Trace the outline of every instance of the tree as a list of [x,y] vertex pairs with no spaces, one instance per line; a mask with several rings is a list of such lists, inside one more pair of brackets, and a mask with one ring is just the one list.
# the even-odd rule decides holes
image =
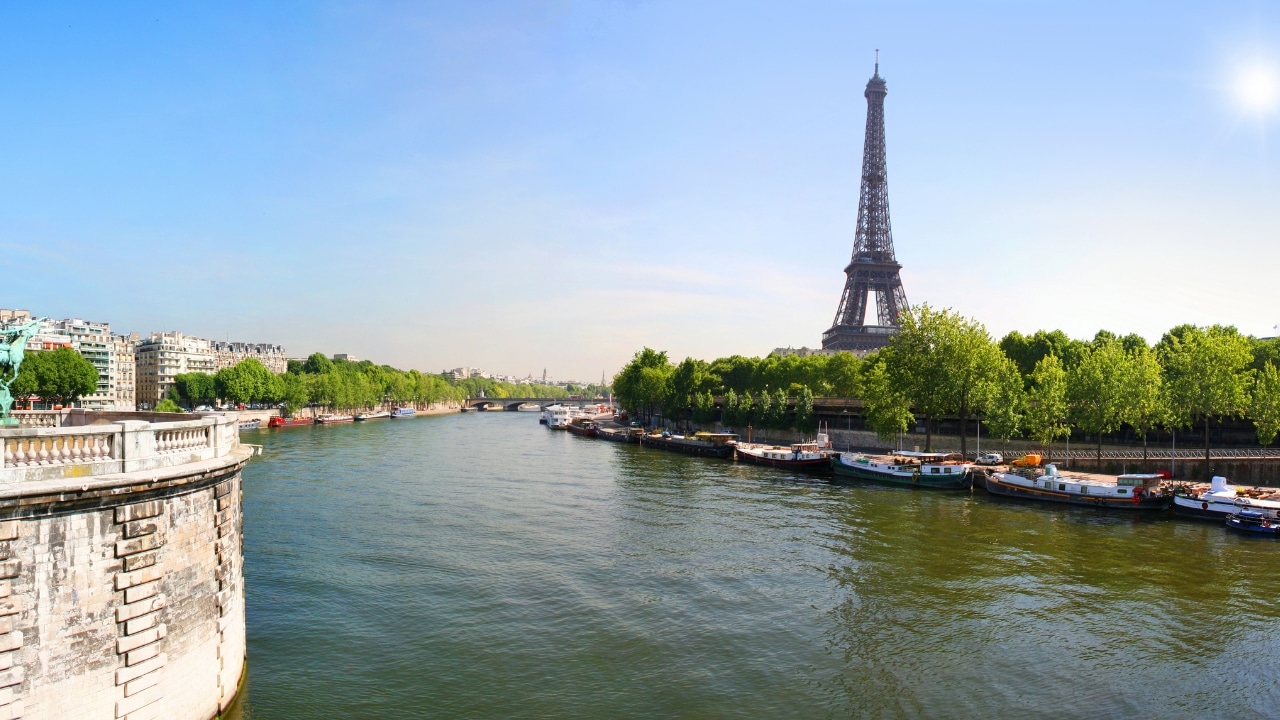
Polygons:
[[1083,344],[1070,338],[1061,330],[1048,331],[1040,330],[1030,336],[1025,336],[1016,331],[1009,332],[999,343],[1001,350],[1017,365],[1027,387],[1030,386],[1031,376],[1037,363],[1047,355],[1057,355],[1067,368],[1073,367]]
[[724,397],[721,415],[721,423],[728,427],[737,427],[738,423],[740,399],[734,390],[730,389],[725,392]]
[[1001,364],[1000,352],[980,322],[960,316],[949,309],[935,311],[926,303],[900,315],[902,328],[883,352],[885,373],[894,391],[905,398],[912,410],[926,419],[926,451],[931,450],[934,425],[939,417],[950,413],[961,418],[961,453],[968,452],[964,423],[971,412],[983,408],[989,401]]
[[1006,448],[1008,440],[1013,436],[1021,433],[1026,411],[1027,400],[1022,376],[1014,362],[1006,357],[1000,364],[994,384],[993,392],[985,416],[986,423],[992,435],[1004,441]]
[[188,408],[192,408],[205,401],[210,401],[216,397],[217,391],[214,376],[206,373],[193,372],[179,374],[174,377],[174,387],[178,396],[188,404]]
[[861,387],[861,371],[862,361],[850,352],[838,352],[828,357],[825,369],[826,382],[829,389],[830,396],[835,397],[850,398],[859,396]]
[[1211,418],[1237,416],[1248,407],[1253,371],[1249,366],[1253,360],[1251,343],[1233,327],[1215,326],[1204,328],[1181,326],[1166,334],[1158,347],[1164,368],[1170,406],[1175,422],[1189,424],[1198,419],[1204,424],[1205,480],[1211,479],[1209,426]]
[[646,347],[636,353],[633,358],[615,377],[613,382],[616,398],[623,408],[634,415],[642,415],[647,419],[651,419],[659,406],[671,396],[670,379],[673,369],[669,362],[665,351],[656,351]]
[[1067,399],[1074,424],[1085,432],[1096,435],[1097,461],[1101,467],[1102,436],[1119,428],[1125,417],[1125,382],[1130,372],[1127,356],[1118,340],[1111,334],[1101,330],[1081,361],[1067,373]]
[[1280,374],[1274,364],[1267,362],[1257,374],[1253,390],[1250,414],[1254,423],[1258,440],[1261,445],[1270,445],[1280,431]]
[[816,428],[813,416],[813,395],[809,388],[805,386],[796,397],[795,412],[795,428],[802,433],[807,434],[813,433]]
[[705,390],[696,394],[694,398],[693,409],[693,418],[694,422],[704,426],[710,423],[714,420],[715,412],[715,401],[709,390]]
[[157,412],[162,412],[179,413],[184,412],[182,408],[170,398],[164,398],[156,405],[155,410]]
[[791,425],[788,414],[789,400],[786,393],[783,389],[779,388],[772,393],[771,404],[770,402],[772,414],[766,426],[774,429],[783,430],[788,429]]
[[905,432],[915,419],[907,399],[892,386],[885,368],[885,356],[891,349],[886,348],[870,358],[863,365],[861,375],[862,394],[866,409],[866,423],[882,439],[894,438],[900,433]]
[[1152,429],[1166,422],[1168,417],[1167,400],[1165,394],[1160,365],[1154,351],[1144,342],[1129,344],[1127,368],[1123,383],[1122,420],[1131,426],[1143,440],[1143,459],[1145,468],[1148,456],[1147,441]]
[[1056,355],[1046,355],[1037,363],[1031,375],[1032,384],[1028,396],[1028,406],[1025,418],[1027,427],[1033,437],[1048,448],[1047,457],[1051,457],[1052,443],[1056,438],[1068,436],[1071,427],[1064,421],[1068,411],[1067,392],[1067,374]]
[[334,363],[327,357],[321,353],[316,352],[310,355],[302,366],[302,372],[310,374],[325,374],[331,372],[334,368]]
[[663,401],[665,415],[670,418],[678,419],[683,415],[683,411],[692,404],[694,398],[707,383],[709,366],[706,362],[687,357],[670,374],[670,394]]
[[84,396],[96,393],[99,377],[97,369],[77,351],[67,346],[58,349],[31,353],[27,355],[22,367],[24,371],[30,364],[30,392],[46,402],[72,406]]

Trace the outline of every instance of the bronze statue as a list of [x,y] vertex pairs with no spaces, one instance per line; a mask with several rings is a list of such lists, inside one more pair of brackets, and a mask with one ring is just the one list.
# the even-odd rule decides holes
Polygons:
[[14,399],[10,391],[10,386],[17,379],[27,341],[40,331],[43,319],[39,318],[20,325],[0,329],[0,425],[9,425],[18,424],[9,416]]

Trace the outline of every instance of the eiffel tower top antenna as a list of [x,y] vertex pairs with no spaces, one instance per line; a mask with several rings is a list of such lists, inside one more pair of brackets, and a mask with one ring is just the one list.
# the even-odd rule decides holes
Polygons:
[[878,76],[878,55],[879,51],[878,48],[875,51],[875,67],[874,76]]

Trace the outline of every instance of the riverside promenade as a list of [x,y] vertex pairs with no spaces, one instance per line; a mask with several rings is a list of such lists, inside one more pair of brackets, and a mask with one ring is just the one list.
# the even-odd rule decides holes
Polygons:
[[22,425],[0,429],[3,457],[0,466],[0,718],[101,718],[207,720],[226,710],[238,692],[246,660],[242,548],[241,473],[254,449],[239,443],[236,413],[184,414],[63,411],[15,413]]

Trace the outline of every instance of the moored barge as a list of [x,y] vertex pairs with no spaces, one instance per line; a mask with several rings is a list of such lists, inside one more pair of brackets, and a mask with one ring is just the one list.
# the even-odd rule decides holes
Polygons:
[[820,434],[815,442],[799,443],[783,446],[752,443],[735,443],[736,458],[741,461],[753,464],[813,472],[830,471],[832,454],[827,436]]
[[833,456],[830,461],[831,467],[837,479],[851,479],[929,489],[954,490],[971,488],[971,464],[963,460],[959,454],[898,451],[887,455],[873,455],[857,453],[843,453]]
[[734,449],[733,441],[737,439],[737,434],[698,432],[691,436],[674,435],[667,432],[657,435],[641,435],[639,441],[642,446],[651,447],[682,453],[728,459],[733,455]]
[[588,418],[579,417],[572,420],[565,426],[565,429],[572,434],[584,437],[597,437],[599,433],[599,429],[595,422]]
[[993,495],[1032,500],[1129,511],[1166,510],[1172,502],[1172,493],[1159,474],[1129,474],[1117,476],[1113,479],[1100,476],[1060,475],[1055,465],[1047,464],[1043,474],[1031,473],[1024,475],[1011,472],[993,472],[986,477],[986,490]]

